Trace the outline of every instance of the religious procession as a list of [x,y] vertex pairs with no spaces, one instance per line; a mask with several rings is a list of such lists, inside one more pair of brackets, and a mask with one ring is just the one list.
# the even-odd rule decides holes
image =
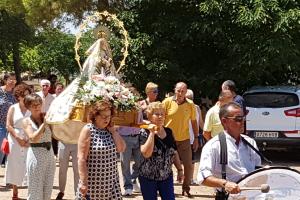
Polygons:
[[[239,96],[237,84],[240,79],[228,75],[218,79],[218,74],[214,73],[218,85],[211,100],[193,85],[193,77],[187,78],[169,76],[167,71],[162,75],[145,72],[142,78],[129,63],[134,63],[131,48],[142,45],[129,36],[132,34],[121,19],[127,17],[106,11],[100,12],[96,11],[87,13],[76,29],[73,52],[78,73],[64,83],[59,71],[48,71],[48,77],[40,76],[36,79],[25,80],[12,70],[3,70],[2,84],[0,88],[0,164],[0,199],[48,200],[52,199],[101,200],[142,199],[147,200],[204,199],[227,200],[300,200],[300,175],[298,162],[292,167],[272,162],[266,154],[266,150],[278,150],[279,138],[285,138],[284,149],[300,145],[298,125],[288,129],[286,124],[298,123],[290,120],[299,118],[299,109],[300,87],[278,87],[254,88]],[[277,121],[266,117],[284,107],[285,119]],[[262,112],[263,118],[259,118],[260,108],[266,109]],[[159,30],[153,30],[153,35],[162,34]],[[276,123],[286,127],[274,129]],[[167,83],[171,85],[168,90],[162,83]],[[182,62],[193,63],[183,57]],[[71,192],[66,190],[73,182]],[[270,121],[270,125],[265,129],[262,122],[266,125]],[[115,46],[115,41],[120,41],[119,46]],[[9,193],[9,197],[4,197],[4,192]],[[144,57],[136,52],[137,56]],[[131,73],[137,75],[127,76]]]

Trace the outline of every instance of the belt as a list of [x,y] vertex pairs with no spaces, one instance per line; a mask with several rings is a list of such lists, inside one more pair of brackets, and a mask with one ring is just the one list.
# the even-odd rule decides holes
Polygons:
[[139,135],[140,134],[132,134],[128,135],[122,135],[125,137],[135,137]]
[[51,149],[52,143],[50,142],[44,142],[40,143],[30,143],[30,146],[33,147],[41,147],[45,148],[49,151]]

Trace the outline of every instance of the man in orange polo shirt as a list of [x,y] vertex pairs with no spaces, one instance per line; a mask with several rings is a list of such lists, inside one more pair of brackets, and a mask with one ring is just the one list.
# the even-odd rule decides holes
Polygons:
[[[182,195],[186,194],[191,197],[190,191],[190,187],[192,175],[192,152],[190,146],[189,121],[191,120],[192,125],[195,137],[198,138],[199,129],[198,128],[196,118],[196,109],[194,103],[190,100],[185,97],[187,90],[187,84],[183,82],[178,82],[175,87],[175,95],[171,97],[167,98],[163,101],[166,111],[166,115],[165,126],[171,128],[177,145],[177,150],[182,161],[184,166],[184,179],[182,187]],[[199,144],[197,139],[195,139],[193,145],[193,149],[195,152],[198,148]]]

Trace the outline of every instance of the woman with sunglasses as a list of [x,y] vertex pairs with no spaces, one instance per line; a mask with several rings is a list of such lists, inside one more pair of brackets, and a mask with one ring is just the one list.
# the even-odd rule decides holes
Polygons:
[[124,152],[126,146],[124,141],[114,127],[111,122],[113,111],[113,107],[111,103],[106,101],[98,101],[92,105],[89,115],[91,122],[84,126],[80,134],[78,142],[78,159],[79,181],[77,199],[85,199],[118,200],[122,199],[117,166],[117,152]]
[[25,97],[24,102],[27,109],[31,112],[31,116],[24,119],[23,122],[23,128],[29,139],[29,147],[27,155],[27,161],[26,165],[28,178],[28,195],[27,200],[49,200],[51,196],[53,185],[55,169],[55,160],[53,151],[51,143],[52,133],[51,129],[49,125],[45,123],[44,116],[42,112],[42,99],[39,95],[35,94],[30,94]]
[[[0,87],[0,145],[1,145],[4,138],[6,138],[7,132],[6,125],[7,117],[7,113],[10,106],[16,103],[16,101],[13,95],[13,88],[15,87],[16,83],[16,77],[14,73],[6,73],[3,78],[3,86]],[[0,163],[1,165],[4,158],[4,154],[0,151]]]
[[24,132],[22,126],[22,122],[25,117],[29,117],[31,113],[25,106],[24,101],[25,96],[31,93],[31,89],[27,84],[21,83],[14,88],[14,96],[18,102],[10,107],[8,111],[7,118],[7,125],[9,146],[10,152],[7,157],[6,169],[5,174],[5,180],[6,184],[11,184],[13,189],[13,195],[12,200],[18,200],[18,190],[17,186],[21,186],[26,184],[25,176],[26,172],[26,162],[28,145],[28,138]]
[[173,163],[174,163],[178,171],[178,180],[181,181],[183,177],[183,169],[182,169],[174,138],[172,134],[172,130],[163,126],[165,119],[165,110],[163,104],[160,102],[154,102],[149,104],[147,110],[146,110],[148,118],[151,122],[146,129],[141,129],[140,134],[140,141],[142,157],[139,172],[139,179],[142,193],[144,200],[157,200],[157,190],[160,195],[162,200],[175,200],[173,177],[172,167]]
[[[157,101],[158,95],[158,85],[152,82],[148,82],[145,89],[146,96],[147,95],[146,99],[143,100],[138,103],[140,104],[143,114],[143,119],[146,120],[147,120],[147,116],[146,111],[148,105],[152,102],[153,102]],[[146,123],[149,121],[145,121]]]

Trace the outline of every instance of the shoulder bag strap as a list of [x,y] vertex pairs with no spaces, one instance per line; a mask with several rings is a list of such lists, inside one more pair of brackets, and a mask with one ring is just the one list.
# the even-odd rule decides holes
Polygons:
[[241,136],[243,142],[247,145],[261,157],[261,159],[262,159],[267,162],[267,163],[272,164],[272,163],[273,162],[268,159],[259,151],[252,145],[243,137]]
[[[228,162],[227,152],[227,148],[226,137],[224,132],[222,132],[217,136],[219,137],[220,145],[220,163],[222,166],[221,172],[222,178],[226,180],[226,166]],[[225,189],[223,187],[221,191],[225,193]]]

